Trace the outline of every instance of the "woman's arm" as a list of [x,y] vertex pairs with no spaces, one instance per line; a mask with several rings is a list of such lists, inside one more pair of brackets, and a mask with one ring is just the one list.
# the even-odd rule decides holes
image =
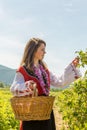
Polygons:
[[32,95],[32,92],[30,88],[28,87],[31,85],[31,81],[27,81],[25,82],[23,75],[19,72],[17,72],[15,76],[14,80],[10,88],[10,90],[13,94],[15,96],[21,96]]
[[55,76],[51,71],[50,74],[50,81],[52,86],[59,87],[64,87],[69,85],[78,78],[81,77],[81,74],[79,69],[75,67],[73,63],[72,63],[68,65],[65,69],[63,74],[59,77]]

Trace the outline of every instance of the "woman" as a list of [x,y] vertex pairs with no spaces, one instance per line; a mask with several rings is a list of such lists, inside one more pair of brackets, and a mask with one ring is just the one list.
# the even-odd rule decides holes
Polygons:
[[[79,62],[79,59],[75,58],[65,69],[63,74],[59,77],[57,77],[48,69],[46,65],[43,61],[44,56],[46,52],[45,51],[46,45],[45,41],[42,40],[38,38],[33,38],[29,40],[29,41],[26,45],[23,56],[20,67],[19,67],[17,71],[13,82],[11,86],[11,91],[14,95],[15,96],[24,96],[28,95],[32,96],[34,88],[34,85],[35,83],[38,91],[38,96],[45,95],[43,96],[48,96],[49,94],[50,89],[50,85],[57,87],[63,87],[70,84],[70,83],[74,81],[81,76],[80,73],[80,71],[76,68]],[[55,126],[54,115],[52,111],[51,116],[52,117],[48,120],[38,121],[22,121],[20,125],[20,130],[56,130]]]

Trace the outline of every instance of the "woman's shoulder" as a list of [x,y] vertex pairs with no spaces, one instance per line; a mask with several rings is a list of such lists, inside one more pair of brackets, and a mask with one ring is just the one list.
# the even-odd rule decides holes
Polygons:
[[24,70],[24,66],[19,66],[17,70],[16,71],[16,72],[20,72]]

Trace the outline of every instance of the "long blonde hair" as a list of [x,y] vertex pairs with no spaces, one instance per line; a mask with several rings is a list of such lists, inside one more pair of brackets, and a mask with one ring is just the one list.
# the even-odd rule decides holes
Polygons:
[[[37,50],[40,46],[42,44],[44,44],[46,46],[45,40],[44,42],[42,39],[37,38],[33,38],[29,40],[26,45],[24,51],[22,59],[20,65],[23,65],[21,66],[25,65],[27,69],[28,69],[32,70],[32,66],[34,61],[33,62],[34,58],[34,55]],[[41,60],[38,62],[41,64],[46,68],[46,67],[43,61]]]

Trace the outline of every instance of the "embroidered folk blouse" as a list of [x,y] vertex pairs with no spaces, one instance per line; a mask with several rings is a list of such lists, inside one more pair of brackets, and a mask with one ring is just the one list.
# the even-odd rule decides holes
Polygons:
[[[70,83],[71,83],[77,79],[77,78],[81,77],[81,74],[79,69],[74,67],[74,66],[73,64],[69,64],[65,69],[63,74],[59,77],[58,77],[50,71],[49,70],[49,75],[50,85],[51,87],[51,85],[58,88],[59,86],[60,88],[63,87],[70,85]],[[28,81],[29,80],[25,80],[25,78],[23,74],[22,75],[21,71],[17,71],[15,75],[15,77],[12,84],[10,89],[14,96],[22,96],[29,95],[29,92],[27,90],[26,84]],[[49,93],[47,94],[43,91],[44,92],[39,92],[39,95],[44,94],[49,95]]]

